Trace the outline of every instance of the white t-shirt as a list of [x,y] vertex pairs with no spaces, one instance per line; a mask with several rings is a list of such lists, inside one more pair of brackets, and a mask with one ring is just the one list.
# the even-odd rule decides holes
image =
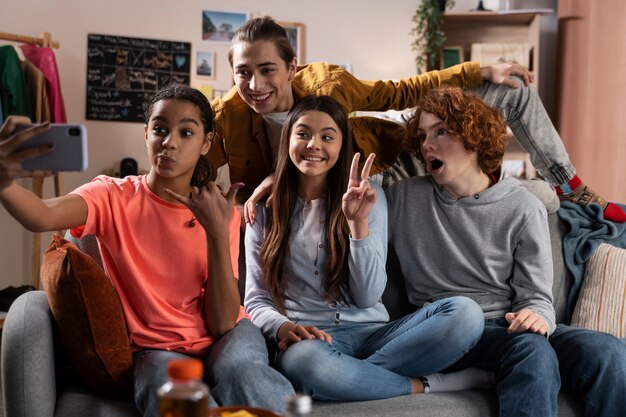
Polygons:
[[277,155],[281,136],[282,128],[286,119],[288,111],[282,112],[270,113],[262,115],[264,121],[265,131],[271,146],[274,162]]

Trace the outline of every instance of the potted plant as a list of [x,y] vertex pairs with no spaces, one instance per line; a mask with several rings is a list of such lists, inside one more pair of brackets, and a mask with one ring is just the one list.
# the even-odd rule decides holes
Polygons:
[[445,34],[441,30],[441,26],[445,9],[453,7],[455,2],[452,0],[422,0],[412,19],[415,25],[410,34],[415,35],[415,40],[412,44],[412,49],[417,52],[416,61],[418,73],[425,69],[436,68],[439,66],[441,50],[446,40]]

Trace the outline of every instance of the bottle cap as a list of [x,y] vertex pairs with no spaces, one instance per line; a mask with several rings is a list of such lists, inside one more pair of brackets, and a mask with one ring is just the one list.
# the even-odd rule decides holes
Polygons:
[[169,362],[168,367],[168,374],[171,379],[184,380],[197,380],[202,378],[203,370],[203,365],[202,361],[195,359],[181,359],[179,360],[173,360]]

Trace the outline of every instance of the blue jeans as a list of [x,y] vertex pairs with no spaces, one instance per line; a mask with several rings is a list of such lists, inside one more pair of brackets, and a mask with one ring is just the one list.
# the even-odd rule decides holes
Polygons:
[[296,390],[307,393],[317,400],[336,401],[356,401],[380,399],[410,394],[412,390],[410,378],[429,374],[446,368],[463,356],[479,339],[483,330],[483,312],[475,302],[466,297],[451,297],[433,303],[403,318],[387,324],[369,323],[351,323],[338,326],[326,325],[317,327],[334,337],[331,344],[318,340],[306,340],[293,344],[285,351],[278,353],[276,366],[293,383]]
[[558,357],[562,388],[580,393],[585,402],[585,417],[597,416],[609,417],[626,416],[626,350],[626,345],[620,340],[609,334],[559,324],[549,340]]
[[626,396],[626,345],[612,335],[559,324],[549,339],[535,334],[525,333],[508,334],[506,320],[487,320],[482,340],[464,357],[448,370],[453,371],[469,367],[477,367],[496,372],[496,388],[502,416],[556,416],[558,391],[560,387],[580,393],[585,402],[585,416],[626,416],[626,405],[623,400]]
[[507,86],[485,82],[471,90],[489,104],[501,112],[521,146],[529,153],[531,162],[547,181],[553,184],[563,184],[569,181],[575,174],[575,170],[571,162],[560,137],[554,127],[539,97],[534,88],[524,86],[520,78],[515,79],[521,86],[517,89],[513,89]]
[[[286,378],[268,365],[268,354],[265,340],[259,329],[248,320],[244,319],[212,345],[203,358],[205,366],[205,375],[203,379],[210,388],[210,406],[245,405],[265,408],[283,413],[287,396],[294,393],[292,386]],[[144,417],[158,417],[158,404],[157,389],[167,381],[167,365],[170,360],[189,358],[189,356],[178,352],[148,349],[136,352],[133,359],[134,387],[135,404]]]
[[507,333],[508,322],[501,320],[486,320],[483,336],[477,344],[469,353],[448,370],[454,371],[470,367],[477,367],[496,373],[496,391],[499,402],[500,415],[516,417],[527,416],[556,416],[558,391],[560,387],[559,366],[557,356],[546,337],[532,333]]

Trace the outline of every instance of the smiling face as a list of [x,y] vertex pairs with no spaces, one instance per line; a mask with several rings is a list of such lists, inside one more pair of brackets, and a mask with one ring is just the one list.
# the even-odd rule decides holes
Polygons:
[[291,84],[296,72],[296,64],[295,59],[287,64],[279,55],[275,45],[271,41],[260,40],[251,43],[243,42],[238,42],[232,46],[232,67],[235,84],[241,98],[256,112],[260,114],[288,111],[293,106],[293,96]]
[[161,181],[179,181],[184,186],[188,187],[197,162],[201,155],[209,153],[211,132],[206,135],[199,108],[189,101],[173,99],[165,99],[154,103],[151,114],[145,129],[145,137],[151,168],[148,178],[149,185]]
[[301,185],[314,180],[320,183],[324,183],[328,173],[336,164],[342,148],[343,137],[340,129],[330,115],[324,112],[315,110],[310,110],[305,112],[296,120],[291,129],[289,141],[289,157],[297,169]]
[[477,153],[468,151],[464,146],[459,136],[447,129],[443,121],[432,114],[427,112],[422,112],[419,118],[419,125],[417,135],[420,144],[420,148],[427,170],[437,184],[442,186],[455,197],[461,197],[473,194],[488,188],[483,186],[486,180],[488,187],[489,177],[481,171],[477,159]]

